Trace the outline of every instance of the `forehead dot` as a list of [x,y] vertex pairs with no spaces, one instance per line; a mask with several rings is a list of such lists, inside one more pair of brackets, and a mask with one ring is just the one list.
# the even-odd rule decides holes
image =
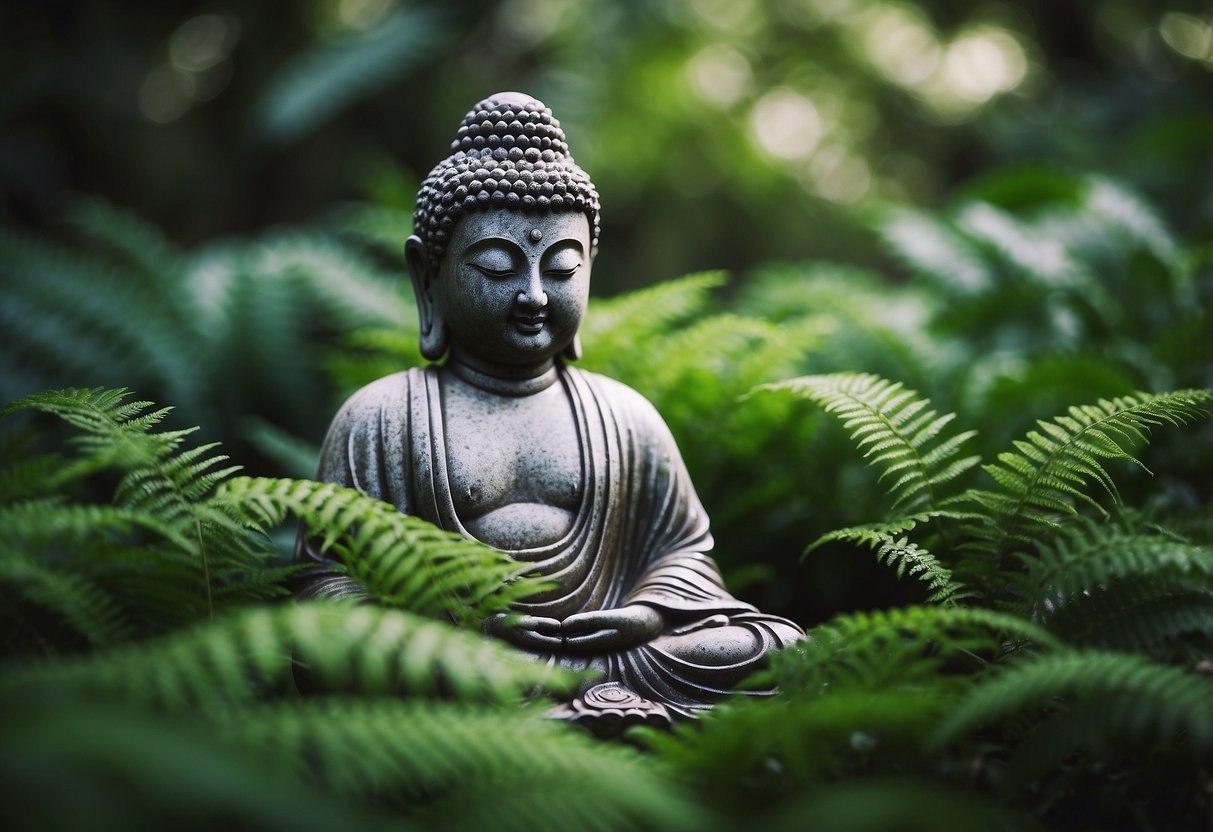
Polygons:
[[529,232],[529,237],[531,241],[535,242],[539,242],[542,238],[542,231],[539,228],[533,229]]

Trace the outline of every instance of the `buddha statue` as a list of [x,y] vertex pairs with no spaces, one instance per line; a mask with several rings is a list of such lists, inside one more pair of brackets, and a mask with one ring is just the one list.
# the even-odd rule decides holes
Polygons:
[[[659,724],[694,715],[718,701],[776,650],[803,636],[801,628],[730,596],[709,553],[713,545],[707,519],[672,435],[650,402],[622,383],[574,367],[599,235],[599,196],[570,154],[559,122],[541,102],[520,93],[499,93],[478,103],[459,125],[450,156],[436,165],[420,188],[405,255],[419,310],[422,354],[435,364],[385,377],[356,392],[333,419],[319,459],[317,478],[356,488],[414,515],[508,553],[554,587],[485,622],[485,631],[546,662],[597,672],[556,715],[600,729],[640,722]],[[356,593],[349,579],[331,574],[315,578],[303,594],[320,596]],[[312,543],[301,539],[299,557],[323,559]]]

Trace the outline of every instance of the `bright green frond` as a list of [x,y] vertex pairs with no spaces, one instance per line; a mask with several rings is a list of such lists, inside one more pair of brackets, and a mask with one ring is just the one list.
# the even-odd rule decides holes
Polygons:
[[608,299],[596,299],[588,311],[580,332],[585,343],[587,357],[592,361],[595,355],[605,359],[620,345],[664,332],[674,323],[687,319],[704,308],[712,291],[725,283],[725,273],[713,271],[694,274]]
[[867,374],[838,373],[829,375],[806,376],[767,386],[763,389],[786,390],[816,403],[838,418],[873,466],[882,469],[881,478],[895,476],[889,490],[895,499],[892,513],[939,509],[942,498],[940,487],[979,463],[978,456],[955,459],[962,444],[976,434],[970,431],[939,440],[945,427],[954,418],[954,414],[939,415],[933,410],[928,410],[929,402],[901,385]]
[[927,601],[938,604],[954,604],[973,595],[961,582],[954,580],[951,571],[933,554],[908,540],[903,533],[938,518],[961,519],[975,517],[969,513],[941,510],[923,512],[879,524],[869,524],[836,530],[823,535],[807,548],[806,554],[829,541],[846,541],[866,546],[876,551],[877,561],[895,567],[899,578],[908,574],[927,584],[930,591]]
[[309,535],[323,539],[324,550],[336,545],[348,574],[364,583],[378,601],[423,615],[449,615],[478,623],[484,616],[536,591],[541,585],[518,577],[527,567],[504,554],[412,516],[401,514],[394,506],[369,497],[353,489],[303,480],[238,478],[223,485],[216,497],[266,530],[281,523],[288,512],[306,522]]
[[572,674],[537,663],[516,650],[452,626],[398,610],[325,602],[246,610],[151,642],[129,645],[84,657],[11,667],[0,683],[0,690],[28,689],[44,685],[64,685],[169,710],[184,710],[263,698],[289,682],[295,665],[321,688],[355,693],[437,695],[473,700],[516,701],[522,694],[538,689],[564,690],[576,680]]
[[1117,457],[1140,464],[1131,451],[1146,439],[1151,427],[1185,425],[1205,414],[1203,407],[1213,401],[1213,391],[1196,389],[1159,394],[1140,393],[1068,409],[1068,413],[1049,422],[1037,421],[1041,431],[1030,431],[1025,439],[1015,443],[1016,450],[1001,453],[996,464],[982,466],[1001,488],[1001,492],[973,491],[969,496],[989,514],[988,525],[974,530],[990,549],[1000,550],[1012,544],[1033,542],[1033,533],[1052,531],[1060,518],[1076,514],[1075,501],[1099,507],[1086,492],[1094,482],[1116,500],[1116,487],[1101,461]]

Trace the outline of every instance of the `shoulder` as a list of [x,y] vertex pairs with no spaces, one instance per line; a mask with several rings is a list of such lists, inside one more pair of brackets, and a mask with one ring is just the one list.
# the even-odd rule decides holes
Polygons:
[[350,396],[334,417],[327,432],[317,464],[317,479],[350,485],[382,499],[384,490],[374,478],[382,468],[382,456],[400,444],[383,441],[385,437],[405,435],[409,421],[410,388],[421,381],[423,370],[414,369],[384,377],[363,387]]
[[393,412],[407,405],[410,387],[426,370],[415,368],[381,378],[364,386],[351,395],[341,407],[333,420],[333,426],[342,425],[348,426],[361,424],[371,420],[378,421],[382,412],[386,411]]
[[654,405],[640,393],[626,384],[610,377],[578,368],[566,367],[567,372],[583,379],[588,387],[592,390],[601,407],[611,412],[616,418],[625,419],[642,433],[654,434],[664,439],[670,436],[670,432],[664,420]]
[[564,371],[572,377],[581,379],[600,397],[604,398],[615,408],[650,415],[659,419],[656,409],[644,396],[628,385],[616,379],[594,372],[575,367],[565,366]]

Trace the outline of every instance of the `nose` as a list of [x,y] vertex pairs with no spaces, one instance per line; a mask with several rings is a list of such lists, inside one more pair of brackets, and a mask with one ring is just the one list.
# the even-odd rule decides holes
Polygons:
[[537,310],[546,306],[548,302],[548,296],[542,287],[540,275],[538,269],[534,267],[529,274],[525,287],[518,292],[517,299],[519,304],[528,308]]

